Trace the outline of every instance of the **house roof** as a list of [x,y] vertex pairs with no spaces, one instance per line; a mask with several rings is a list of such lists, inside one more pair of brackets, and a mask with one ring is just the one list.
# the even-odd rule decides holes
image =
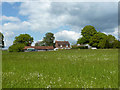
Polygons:
[[67,41],[55,41],[55,43],[62,44],[62,45],[65,44],[69,44],[69,42]]
[[39,49],[54,49],[54,47],[52,46],[25,46],[24,49],[30,48]]

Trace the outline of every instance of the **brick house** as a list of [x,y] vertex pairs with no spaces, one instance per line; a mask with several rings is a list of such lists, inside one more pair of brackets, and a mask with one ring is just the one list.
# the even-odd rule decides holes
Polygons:
[[67,41],[55,41],[55,49],[70,49],[70,43]]

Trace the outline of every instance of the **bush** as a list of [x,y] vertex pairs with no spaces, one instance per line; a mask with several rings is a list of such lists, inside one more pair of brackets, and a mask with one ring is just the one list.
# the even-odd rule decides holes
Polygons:
[[76,45],[72,46],[72,49],[88,49],[88,46],[79,46]]
[[8,50],[10,51],[8,52],[23,52],[25,50],[23,48],[26,46],[23,44],[12,44],[14,45],[10,46]]
[[77,48],[84,49],[88,49],[88,46],[80,46]]

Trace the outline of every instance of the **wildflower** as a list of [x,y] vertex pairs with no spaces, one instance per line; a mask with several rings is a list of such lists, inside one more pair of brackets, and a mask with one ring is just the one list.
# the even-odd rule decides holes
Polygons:
[[52,81],[49,82],[52,84]]
[[62,86],[61,84],[60,87]]
[[47,88],[50,88],[52,86],[48,85]]
[[61,81],[61,78],[59,77],[58,81]]
[[112,74],[112,71],[110,71],[110,74]]
[[68,83],[71,84],[71,82]]
[[40,76],[38,73],[38,80]]
[[93,81],[90,82],[93,83]]

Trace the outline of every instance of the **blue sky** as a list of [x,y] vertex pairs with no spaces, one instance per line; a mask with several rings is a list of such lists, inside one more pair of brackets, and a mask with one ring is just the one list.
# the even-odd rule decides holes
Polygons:
[[98,2],[94,3],[88,2],[90,3],[75,2],[77,3],[73,2],[69,3],[70,2],[35,2],[19,2],[9,3],[6,2],[2,3],[2,30],[0,30],[4,35],[5,37],[5,44],[7,47],[11,45],[16,35],[17,36],[20,34],[26,33],[31,35],[34,39],[34,43],[40,40],[44,37],[45,33],[50,32],[54,33],[56,40],[67,40],[71,43],[76,43],[77,39],[81,37],[81,33],[82,28],[87,25],[91,25],[95,27],[97,31],[100,31],[107,34],[111,34],[115,36],[117,39],[118,33],[118,11],[117,13],[118,5],[117,7],[118,3],[116,2],[111,2],[113,3],[108,2],[106,3],[102,3]]

